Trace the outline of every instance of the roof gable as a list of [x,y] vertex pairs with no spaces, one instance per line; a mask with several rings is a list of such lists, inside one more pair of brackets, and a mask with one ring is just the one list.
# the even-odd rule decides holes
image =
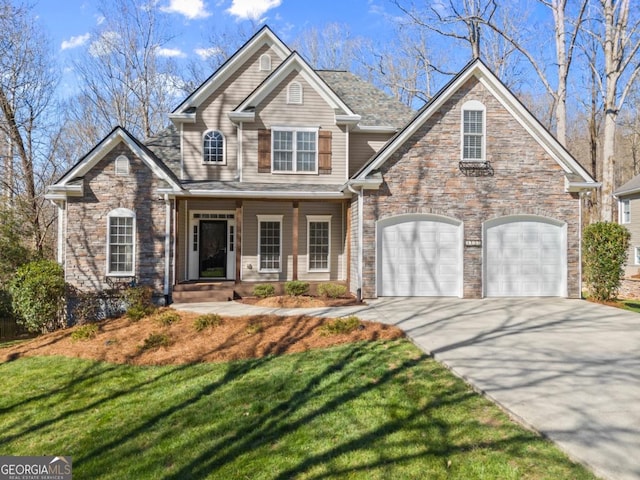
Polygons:
[[589,174],[555,138],[526,108],[508,88],[500,81],[479,58],[471,62],[430,100],[411,121],[378,152],[375,156],[354,175],[353,179],[363,180],[383,165],[393,154],[400,147],[468,81],[471,77],[475,77],[499,102],[526,131],[558,164],[568,176],[572,177],[571,184],[594,187],[598,185]]
[[155,156],[146,146],[141,143],[125,129],[119,126],[115,128],[86,155],[81,159],[70,169],[54,184],[50,186],[50,191],[64,191],[65,187],[70,187],[79,179],[83,177],[101,160],[114,148],[122,142],[159,178],[167,182],[173,191],[181,191],[182,189],[178,180],[172,172],[159,160]]
[[293,52],[286,60],[253,91],[231,114],[232,118],[236,114],[242,114],[248,111],[251,112],[275,89],[283,83],[291,73],[298,72],[302,77],[323,99],[332,108],[336,111],[336,119],[338,123],[343,122],[355,122],[359,121],[361,117],[353,112],[350,108],[304,60],[297,52]]
[[174,119],[178,119],[185,115],[190,113],[190,109],[197,108],[264,45],[267,45],[273,49],[279,57],[283,60],[291,54],[291,50],[265,25],[221,66],[177,107],[169,116]]

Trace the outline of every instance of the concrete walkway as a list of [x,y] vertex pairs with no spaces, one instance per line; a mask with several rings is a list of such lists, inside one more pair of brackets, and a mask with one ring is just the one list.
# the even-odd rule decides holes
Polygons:
[[333,316],[356,314],[361,318],[399,326],[420,347],[503,407],[516,419],[542,433],[555,442],[572,458],[588,466],[600,477],[612,480],[640,479],[640,315],[611,307],[596,305],[585,301],[549,298],[464,300],[445,298],[386,298],[373,301],[366,306],[334,308],[282,310],[246,306],[235,302],[173,305],[178,309],[234,315],[257,313],[288,313]]

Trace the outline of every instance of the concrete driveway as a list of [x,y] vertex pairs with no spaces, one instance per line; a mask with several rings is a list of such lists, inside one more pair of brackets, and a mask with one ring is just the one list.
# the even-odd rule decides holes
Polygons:
[[[309,309],[305,313],[338,316],[356,312],[360,318],[398,325],[420,347],[503,407],[515,418],[550,438],[575,460],[587,465],[600,477],[613,480],[640,479],[640,315],[579,300],[548,298],[463,300],[446,298],[383,298],[370,302],[368,306],[336,309]],[[246,313],[248,307],[229,302],[212,309],[219,313]],[[174,306],[198,311],[198,304]],[[210,311],[211,305],[203,304],[201,311]]]

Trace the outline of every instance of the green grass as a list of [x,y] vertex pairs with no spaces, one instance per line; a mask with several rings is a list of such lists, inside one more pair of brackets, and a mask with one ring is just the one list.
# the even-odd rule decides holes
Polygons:
[[572,462],[549,442],[514,424],[501,411],[407,341],[357,343],[299,354],[226,363],[162,367],[123,366],[61,357],[24,358],[0,365],[4,386],[0,401],[0,443],[3,455],[72,455],[74,478],[109,479],[365,479],[594,479],[592,475]]
[[616,302],[620,308],[621,308],[632,311],[638,313],[640,313],[640,300],[634,299],[632,300],[617,300]]

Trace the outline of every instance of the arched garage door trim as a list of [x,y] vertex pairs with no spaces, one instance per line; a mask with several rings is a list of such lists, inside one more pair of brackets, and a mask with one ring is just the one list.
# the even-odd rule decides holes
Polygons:
[[[378,296],[455,296],[462,297],[463,289],[463,222],[454,218],[432,214],[402,214],[382,219],[376,222],[376,292]],[[449,277],[445,279],[445,275],[438,275],[438,279],[434,280],[433,267],[445,272]],[[403,270],[402,263],[410,263],[414,271],[409,273]],[[385,240],[390,243],[385,248]],[[434,258],[437,265],[431,264]]]
[[[536,215],[510,215],[489,220],[483,224],[483,296],[567,296],[567,223],[552,218]],[[513,244],[506,239],[507,235],[511,236]],[[503,288],[498,286],[500,282],[507,285]],[[493,244],[500,238],[501,244]],[[506,280],[515,277],[516,281]]]

